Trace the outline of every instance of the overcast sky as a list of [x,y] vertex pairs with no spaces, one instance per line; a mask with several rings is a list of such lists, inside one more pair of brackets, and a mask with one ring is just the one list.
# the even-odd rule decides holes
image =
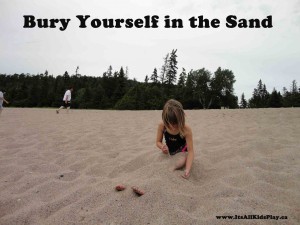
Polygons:
[[[66,71],[74,75],[77,65],[81,75],[101,76],[111,64],[114,70],[119,70],[121,66],[128,67],[130,80],[134,78],[143,82],[146,75],[150,76],[155,67],[159,72],[163,62],[163,57],[173,49],[177,49],[178,69],[178,75],[184,66],[187,71],[205,68],[214,73],[218,67],[232,70],[236,78],[235,93],[238,97],[244,92],[248,100],[251,96],[260,78],[266,84],[268,92],[272,92],[274,87],[281,92],[283,87],[289,88],[293,80],[297,80],[300,87],[300,0],[281,1],[277,0],[231,0],[227,1],[215,0],[149,0],[145,1],[141,0],[53,0],[49,1],[41,0],[0,0],[0,74],[26,73],[34,74],[43,73],[48,70],[49,74],[60,75]],[[159,28],[105,28],[91,28],[91,19],[122,18],[143,19],[147,16],[159,15]],[[257,18],[261,20],[271,15],[273,28],[226,28],[226,17],[230,15],[236,15],[238,19],[246,19]],[[34,15],[36,19],[71,19],[65,31],[59,30],[61,23],[55,28],[24,28],[24,15]],[[188,18],[202,16],[211,20],[216,18],[220,20],[220,28],[191,28]],[[182,19],[184,28],[165,28],[164,18],[168,15],[173,19]],[[87,28],[79,28],[79,21],[75,15],[88,15],[92,16],[87,21]]]

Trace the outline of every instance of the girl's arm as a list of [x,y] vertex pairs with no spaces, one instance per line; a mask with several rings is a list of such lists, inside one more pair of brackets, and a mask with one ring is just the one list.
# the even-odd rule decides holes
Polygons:
[[159,149],[163,151],[163,153],[168,154],[168,149],[166,145],[162,143],[163,137],[163,132],[164,126],[163,122],[160,122],[158,126],[156,140],[156,145]]
[[183,177],[186,178],[188,178],[190,174],[190,170],[191,170],[194,158],[193,140],[193,137],[191,128],[188,126],[186,126],[186,132],[185,136],[187,144],[188,154],[186,162],[186,166],[185,173]]

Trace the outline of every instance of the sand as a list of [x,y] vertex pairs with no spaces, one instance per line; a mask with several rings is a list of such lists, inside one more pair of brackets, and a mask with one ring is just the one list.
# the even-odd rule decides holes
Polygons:
[[[57,115],[54,109],[29,109],[5,108],[0,118],[0,225],[43,224],[50,225],[95,224],[185,224],[300,224],[300,108],[281,109],[209,110],[186,110],[187,122],[193,129],[195,158],[190,178],[186,180],[180,177],[183,171],[171,172],[169,168],[173,158],[163,154],[155,147],[157,125],[161,116],[161,111],[119,111],[73,110],[68,114],[63,110]],[[220,220],[215,216],[236,216],[254,215],[284,216],[288,219],[258,219]],[[144,190],[145,194],[139,197],[132,191],[131,186],[138,186]],[[114,189],[117,184],[124,184],[128,188],[119,192]]]

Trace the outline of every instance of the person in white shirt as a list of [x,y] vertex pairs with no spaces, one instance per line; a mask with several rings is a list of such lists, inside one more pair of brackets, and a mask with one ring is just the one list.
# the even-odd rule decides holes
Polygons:
[[71,105],[71,93],[73,90],[72,86],[71,88],[66,91],[63,98],[63,103],[61,107],[57,110],[56,111],[57,115],[61,109],[65,108],[67,109],[67,113],[68,113]]
[[0,115],[1,115],[3,108],[3,102],[6,102],[4,103],[9,104],[9,102],[4,98],[4,94],[1,90],[0,92]]

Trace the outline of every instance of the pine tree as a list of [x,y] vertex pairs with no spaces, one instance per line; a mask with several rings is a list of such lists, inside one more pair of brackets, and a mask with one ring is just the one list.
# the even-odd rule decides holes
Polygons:
[[246,101],[244,93],[242,93],[241,98],[240,107],[242,108],[246,108],[247,106],[247,101]]
[[129,74],[129,70],[127,65],[126,68],[125,76],[128,80]]
[[274,88],[272,92],[268,101],[268,107],[271,107],[276,108],[281,107],[283,106],[282,97],[279,91],[278,93],[275,88]]
[[123,67],[120,68],[119,77],[123,79],[125,78],[125,75]]
[[157,82],[158,84],[158,77],[157,70],[155,67],[154,70],[150,78],[151,81],[156,84]]
[[121,67],[119,72],[115,71],[113,76],[114,77],[109,80],[113,80],[112,81],[111,85],[110,85],[113,90],[113,95],[111,101],[112,99],[113,104],[114,104],[124,96],[127,90],[127,78],[125,77],[125,73],[123,67]]
[[69,84],[70,77],[67,71],[66,70],[63,76],[64,80],[66,86],[70,85]]
[[298,93],[298,89],[296,80],[293,80],[292,82],[291,89],[291,93],[294,94]]
[[178,82],[177,84],[179,88],[184,87],[186,82],[187,76],[185,68],[182,68],[182,71],[179,76]]
[[262,97],[263,93],[263,85],[261,79],[260,79],[258,83],[257,89],[259,93],[259,96]]
[[268,107],[269,95],[268,91],[267,90],[266,85],[262,83],[261,78],[258,83],[257,88],[254,89],[253,95],[251,99],[249,100],[249,104],[251,108],[263,108]]
[[171,53],[170,57],[168,61],[168,69],[166,73],[166,82],[168,85],[175,84],[176,80],[177,68],[177,54],[176,56],[177,49],[175,50],[173,49]]
[[283,87],[283,97],[286,97],[287,92],[288,92],[286,87]]
[[299,107],[300,105],[300,92],[299,94],[296,80],[293,80],[291,85],[290,92],[289,101],[292,107]]
[[164,63],[161,69],[161,73],[160,78],[162,84],[166,83],[165,82],[165,78],[166,74],[168,71],[168,66],[169,56],[169,52],[164,59]]
[[263,107],[267,107],[268,106],[268,102],[270,94],[268,92],[265,83],[263,86],[262,94],[261,99],[262,97],[262,101]]
[[113,71],[111,64],[108,69],[107,74],[108,77],[112,77],[112,69]]

